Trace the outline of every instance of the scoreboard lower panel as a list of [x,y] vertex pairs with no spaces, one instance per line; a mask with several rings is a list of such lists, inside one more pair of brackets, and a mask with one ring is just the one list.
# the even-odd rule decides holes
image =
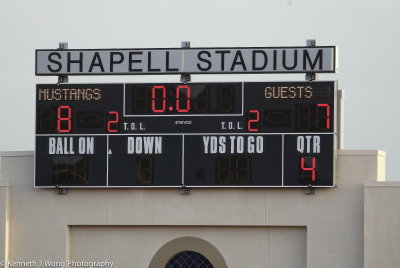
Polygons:
[[35,162],[35,187],[182,187],[271,187],[334,187],[336,148],[336,82],[226,82],[220,83],[191,83],[187,84],[171,83],[109,84],[38,84],[36,90],[36,139]]

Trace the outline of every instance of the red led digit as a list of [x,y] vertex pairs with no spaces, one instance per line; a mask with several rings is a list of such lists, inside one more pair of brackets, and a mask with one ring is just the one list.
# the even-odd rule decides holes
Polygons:
[[[306,171],[311,171],[311,181],[314,182],[315,182],[316,178],[316,157],[313,157],[309,156],[312,158],[311,163],[311,167],[306,167],[305,164],[305,157],[301,157],[301,161],[300,166],[301,170]],[[308,156],[307,158],[309,158]]]
[[[187,85],[181,85],[176,88],[176,110],[179,112],[188,112],[190,109],[190,92],[191,90],[189,86]],[[181,109],[180,104],[180,89],[186,89],[186,99],[187,97],[186,103],[186,107],[183,109]]]
[[[260,114],[259,110],[249,110],[248,113],[248,118],[249,118],[247,123],[248,131],[251,132],[255,132],[259,131],[259,128]],[[255,115],[255,118],[252,118],[253,115]]]
[[[161,113],[165,112],[166,106],[166,88],[163,86],[153,86],[152,89],[152,111],[155,113]],[[157,90],[161,90],[162,92],[162,98],[158,97],[156,97],[156,92]],[[161,100],[162,108],[157,110],[156,105],[157,107],[159,103],[160,102],[156,103],[158,101]]]
[[[109,111],[108,114],[109,119],[107,125],[107,131],[111,133],[113,133],[118,132],[119,114],[119,112],[115,111]],[[110,119],[113,117],[114,117],[114,119]]]
[[[57,131],[61,133],[68,133],[71,131],[72,127],[71,119],[72,117],[72,108],[69,106],[59,106],[57,110]],[[67,116],[64,115],[65,111],[67,112]]]
[[324,116],[326,119],[326,129],[330,129],[331,122],[329,121],[331,121],[330,114],[330,105],[328,104],[317,104],[318,107],[325,107],[326,109],[326,115]]

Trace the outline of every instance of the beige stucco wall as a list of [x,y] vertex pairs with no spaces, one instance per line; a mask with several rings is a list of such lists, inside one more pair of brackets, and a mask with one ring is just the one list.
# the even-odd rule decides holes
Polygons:
[[[8,242],[9,259],[14,261],[67,260],[73,258],[97,258],[99,253],[115,263],[115,267],[148,267],[155,257],[164,255],[160,250],[167,242],[182,238],[194,238],[205,241],[215,248],[214,252],[204,246],[207,257],[217,260],[220,253],[228,268],[288,267],[308,267],[313,268],[328,267],[363,267],[364,257],[368,260],[374,259],[374,252],[364,245],[364,220],[370,220],[368,212],[364,215],[364,183],[385,180],[385,153],[381,151],[340,151],[338,155],[336,188],[317,189],[315,195],[305,195],[303,189],[192,189],[191,195],[180,195],[178,189],[72,189],[65,195],[58,195],[54,189],[33,189],[33,155],[29,153],[3,153],[1,159],[0,184],[0,230],[1,258],[5,254]],[[370,235],[365,235],[365,241],[376,238]],[[365,204],[368,211],[375,201],[371,205]],[[9,222],[9,233],[7,229],[5,222]],[[174,245],[167,252],[173,252]]]
[[394,267],[400,267],[400,182],[370,182],[365,184],[364,193],[365,191],[365,201],[364,226],[365,232],[364,236],[365,268],[383,267],[387,268]]
[[[148,267],[152,260],[157,250],[167,243],[177,238],[187,238],[181,250],[192,250],[207,256],[218,268],[231,267],[265,267],[288,268],[294,267],[301,268],[306,268],[306,227],[281,227],[229,226],[116,226],[109,227],[101,226],[96,227],[90,226],[73,226],[71,230],[71,259],[90,261],[91,260],[113,259],[118,262],[118,267]],[[194,246],[199,237],[213,245],[225,259],[225,266],[212,258],[213,253],[202,248]],[[155,261],[151,267],[165,267],[162,257],[158,256],[161,261]],[[170,252],[171,256],[166,256],[165,262],[169,260],[174,254],[174,250]],[[282,258],[282,250],[290,257]],[[85,251],[80,250],[85,247]]]
[[5,264],[8,260],[9,252],[9,220],[10,212],[9,203],[10,205],[9,199],[10,195],[9,194],[10,187],[10,183],[6,181],[0,181],[0,262],[4,261]]

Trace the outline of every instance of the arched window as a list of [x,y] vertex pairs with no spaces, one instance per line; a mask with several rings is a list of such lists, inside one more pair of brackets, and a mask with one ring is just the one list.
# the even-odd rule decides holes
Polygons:
[[164,268],[213,268],[212,264],[202,255],[196,252],[192,251],[183,251],[174,256],[167,264]]

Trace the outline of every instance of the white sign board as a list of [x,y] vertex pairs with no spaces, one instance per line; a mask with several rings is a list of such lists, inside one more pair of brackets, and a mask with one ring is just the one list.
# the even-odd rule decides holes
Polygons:
[[223,48],[172,48],[150,49],[94,49],[36,50],[36,75],[133,75],[156,74],[206,74],[245,73],[331,73],[336,72],[336,59],[337,49],[333,46],[320,46],[318,47],[283,47]]

